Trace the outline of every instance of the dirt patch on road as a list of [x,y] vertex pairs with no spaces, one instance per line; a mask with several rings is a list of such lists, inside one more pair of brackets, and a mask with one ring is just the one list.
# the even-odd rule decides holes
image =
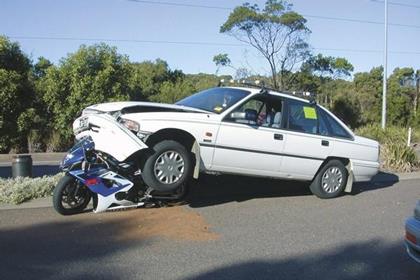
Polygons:
[[195,241],[205,241],[218,239],[219,235],[210,231],[210,226],[201,215],[196,212],[187,209],[181,206],[174,207],[143,209],[139,209],[121,212],[107,213],[101,214],[100,220],[107,221],[120,222],[123,229],[115,238],[119,240],[136,239],[142,239],[154,237],[162,237],[174,240]]

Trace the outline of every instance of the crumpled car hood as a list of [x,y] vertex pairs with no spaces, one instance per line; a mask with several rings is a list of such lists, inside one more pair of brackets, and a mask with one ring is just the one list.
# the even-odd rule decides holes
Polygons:
[[83,110],[83,114],[91,113],[96,112],[103,112],[105,113],[121,111],[122,114],[131,113],[154,112],[187,112],[206,113],[210,112],[190,107],[182,106],[172,104],[168,104],[149,102],[145,102],[127,101],[125,102],[114,102],[104,103],[92,105],[88,107]]

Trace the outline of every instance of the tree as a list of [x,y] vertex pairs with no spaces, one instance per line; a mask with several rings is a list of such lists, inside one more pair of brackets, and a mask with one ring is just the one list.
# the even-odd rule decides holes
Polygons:
[[279,71],[282,76],[288,72],[291,72],[296,65],[303,60],[307,54],[308,45],[306,42],[306,37],[310,32],[306,25],[306,19],[301,15],[291,10],[292,5],[285,1],[281,0],[268,0],[265,4],[264,9],[260,10],[258,5],[246,3],[241,6],[237,7],[232,11],[227,20],[220,28],[220,33],[225,33],[237,39],[250,45],[259,51],[267,61],[270,67],[273,87],[283,89],[285,82],[283,78],[278,78]]
[[34,93],[32,84],[30,78],[30,61],[26,55],[22,52],[18,43],[12,42],[6,37],[0,36],[0,152],[8,152],[11,148],[15,148],[17,152],[25,150],[26,135],[18,132],[17,125],[17,121],[23,112],[31,107]]
[[216,65],[217,66],[216,75],[217,75],[221,67],[231,66],[231,61],[227,54],[218,54],[213,57],[213,61]]
[[187,74],[185,78],[187,82],[188,80],[194,87],[196,92],[213,87],[217,86],[222,78],[226,81],[230,81],[232,78],[232,76],[228,75],[217,76],[213,74],[197,73],[199,74]]
[[321,54],[314,56],[310,56],[308,60],[303,63],[301,67],[302,71],[309,72],[322,78],[327,78],[336,79],[340,78],[349,77],[354,69],[353,65],[345,58],[328,56],[324,56]]
[[180,79],[175,82],[169,81],[165,81],[160,88],[160,93],[151,97],[151,101],[166,103],[172,104],[181,99],[190,95],[196,91],[195,87],[193,86],[191,82],[183,79]]
[[90,105],[103,102],[123,100],[128,100],[130,95],[130,83],[131,68],[127,57],[117,53],[116,48],[110,47],[104,44],[99,44],[87,47],[82,45],[78,51],[61,60],[59,65],[49,67],[41,82],[41,87],[43,90],[43,99],[47,105],[47,109],[53,114],[52,127],[60,136],[64,147],[72,138],[72,132],[71,125],[74,120],[80,113],[83,108]]
[[410,121],[414,121],[414,112],[415,94],[415,88],[413,84],[409,85],[404,85],[404,81],[408,78],[409,79],[413,76],[415,72],[412,68],[395,68],[392,74],[388,79],[387,110],[387,118],[391,124],[404,126],[408,125]]
[[346,95],[342,95],[335,99],[332,106],[332,112],[346,124],[353,128],[357,128],[359,125],[361,120],[360,117],[361,112],[360,111],[360,106],[357,100],[349,98],[350,97]]
[[41,78],[45,76],[46,74],[47,69],[53,65],[49,60],[41,56],[41,57],[38,58],[38,62],[33,66],[33,72],[35,77],[37,78]]
[[353,65],[345,58],[328,56],[324,56],[321,54],[314,56],[310,56],[309,59],[302,64],[301,69],[302,73],[304,73],[303,77],[307,77],[316,76],[317,86],[316,90],[323,104],[332,107],[333,99],[333,95],[337,93],[335,88],[337,84],[335,82],[342,78],[349,77],[354,69]]
[[252,75],[248,68],[242,67],[239,68],[235,69],[235,79],[240,80],[247,79]]
[[382,67],[374,67],[370,72],[356,73],[353,81],[355,93],[360,102],[361,110],[361,121],[364,123],[379,123],[381,119],[381,108],[383,69]]
[[131,75],[130,80],[131,96],[131,100],[147,100],[160,93],[160,89],[163,83],[166,81],[176,82],[179,78],[183,78],[185,75],[179,70],[171,71],[166,61],[159,59],[153,61],[146,61],[139,63],[131,63]]

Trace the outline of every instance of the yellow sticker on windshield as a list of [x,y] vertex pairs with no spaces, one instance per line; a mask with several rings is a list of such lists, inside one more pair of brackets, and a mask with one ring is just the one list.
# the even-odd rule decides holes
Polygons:
[[317,119],[317,116],[315,108],[311,107],[305,107],[304,105],[303,109],[304,107],[304,114],[306,119]]
[[223,109],[223,107],[218,106],[214,108],[214,111],[218,113],[222,111]]

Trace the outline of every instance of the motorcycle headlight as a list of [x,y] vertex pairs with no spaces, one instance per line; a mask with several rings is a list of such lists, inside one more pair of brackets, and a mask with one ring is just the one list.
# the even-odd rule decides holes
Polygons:
[[135,133],[139,132],[140,128],[140,124],[132,120],[121,118],[120,122],[127,128],[131,131],[135,132]]

